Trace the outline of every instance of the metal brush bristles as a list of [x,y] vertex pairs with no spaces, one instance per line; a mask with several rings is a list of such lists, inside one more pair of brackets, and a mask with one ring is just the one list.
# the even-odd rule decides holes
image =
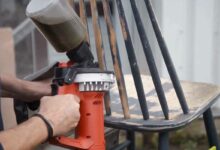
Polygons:
[[91,91],[109,91],[114,83],[115,80],[114,75],[113,73],[87,73],[83,74],[79,74],[77,75],[75,80],[74,81],[75,83],[79,83],[79,90],[82,91],[88,92]]
[[85,83],[80,83],[79,86],[79,90],[82,91],[109,91],[111,87],[111,84],[113,83],[107,82],[83,82]]

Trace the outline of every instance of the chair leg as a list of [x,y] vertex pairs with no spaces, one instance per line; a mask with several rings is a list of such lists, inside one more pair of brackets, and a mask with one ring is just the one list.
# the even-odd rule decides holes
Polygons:
[[159,141],[158,150],[169,150],[169,132],[160,132],[159,135]]
[[210,147],[216,146],[217,150],[220,150],[220,146],[217,132],[213,117],[212,112],[210,107],[203,115],[204,121],[205,126],[207,134]]
[[127,131],[127,140],[131,142],[130,143],[127,149],[128,150],[135,150],[135,132],[133,131]]

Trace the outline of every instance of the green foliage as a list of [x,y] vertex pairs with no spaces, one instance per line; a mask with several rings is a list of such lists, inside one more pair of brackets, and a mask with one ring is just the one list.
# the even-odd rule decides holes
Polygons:
[[215,146],[210,149],[208,150],[217,150]]

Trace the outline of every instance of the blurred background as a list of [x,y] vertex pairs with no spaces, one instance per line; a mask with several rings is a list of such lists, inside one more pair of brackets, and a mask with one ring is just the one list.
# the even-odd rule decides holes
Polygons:
[[[218,84],[220,85],[220,10],[220,0],[215,0],[152,0],[153,5],[160,25],[178,73],[181,80],[187,80],[199,82],[204,82]],[[31,21],[26,18],[25,13],[25,9],[29,1],[30,0],[0,0],[0,28],[11,28],[10,32],[13,38],[14,44],[14,49],[13,54],[15,59],[15,63],[12,59],[9,63],[8,58],[5,58],[7,63],[16,69],[16,74],[20,79],[56,61],[65,60],[67,56],[55,52],[52,47],[40,34],[35,28]],[[173,135],[173,144],[179,146],[182,144],[182,149],[203,149],[200,144],[204,139],[202,126],[199,121],[194,123],[187,129]],[[145,60],[133,15],[131,11],[130,1],[126,0],[122,0],[124,6],[136,52],[141,71],[144,74],[149,74],[148,67],[143,65],[142,61]],[[168,74],[162,60],[162,58],[149,21],[148,14],[142,0],[136,0],[140,11],[142,12],[141,16],[144,21],[146,30],[154,52],[161,77],[168,77]],[[122,62],[127,62],[127,55],[123,53],[125,49],[122,39],[120,24],[117,15],[118,17],[117,9],[115,5],[115,0],[112,0],[111,8],[115,27],[117,31],[117,36],[119,43],[119,48],[122,58]],[[111,58],[109,51],[108,39],[106,27],[103,16],[100,12],[100,22],[102,30],[102,36],[105,38],[104,45],[107,55],[106,60],[110,62]],[[149,139],[143,143],[143,135],[141,134],[137,136],[140,145],[150,146],[154,150],[154,143],[155,135],[150,134],[144,135],[145,139]],[[220,117],[220,101],[214,105],[213,110],[216,118]],[[96,53],[95,49],[94,34],[91,29],[90,37],[92,50],[94,54]],[[122,69],[125,74],[130,74],[130,69],[128,65]],[[13,104],[2,104],[2,112],[7,106],[7,110]],[[92,28],[92,23],[91,18],[88,18],[89,28]],[[1,64],[0,69],[8,68],[7,64]],[[191,130],[196,130],[197,135],[191,135]],[[2,113],[7,115],[6,120],[10,121],[8,113]],[[6,54],[0,48],[0,55]],[[110,64],[107,69],[114,70]],[[101,2],[98,6],[101,10],[102,8]],[[4,32],[0,32],[0,36],[4,36]],[[179,137],[184,140],[179,140],[175,136]],[[220,129],[220,123],[216,126]],[[98,3],[102,0],[97,0]]]

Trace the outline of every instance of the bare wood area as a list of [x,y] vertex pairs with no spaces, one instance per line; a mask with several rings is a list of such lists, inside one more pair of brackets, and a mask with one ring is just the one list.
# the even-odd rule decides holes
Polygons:
[[167,130],[181,127],[186,125],[196,118],[206,110],[216,101],[220,94],[220,87],[215,85],[204,83],[199,83],[184,81],[181,82],[186,98],[188,105],[189,105],[190,113],[186,115],[182,114],[182,110],[172,85],[171,81],[166,79],[162,79],[162,83],[166,96],[168,100],[170,120],[165,120],[159,102],[151,77],[149,76],[142,75],[143,84],[146,92],[145,94],[147,103],[149,108],[150,119],[145,121],[143,118],[138,101],[137,94],[136,95],[134,84],[131,75],[126,75],[125,78],[128,96],[131,119],[124,120],[123,110],[120,107],[120,100],[118,91],[116,86],[111,91],[112,102],[111,106],[112,110],[112,117],[105,117],[106,125],[117,126],[120,124],[122,128],[134,128],[138,130],[145,131],[154,131]]

